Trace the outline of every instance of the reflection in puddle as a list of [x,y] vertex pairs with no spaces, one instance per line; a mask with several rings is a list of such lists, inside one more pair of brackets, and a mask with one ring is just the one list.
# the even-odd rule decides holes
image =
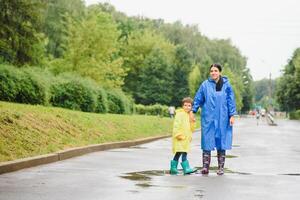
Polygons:
[[149,149],[147,147],[137,146],[133,146],[128,148],[135,149]]
[[176,188],[183,188],[186,186],[177,186],[179,185],[171,186],[166,186],[154,185],[150,183],[151,179],[152,179],[151,176],[164,176],[168,174],[169,174],[169,170],[154,170],[150,171],[146,171],[136,172],[126,173],[126,175],[122,176],[119,177],[127,179],[134,181],[138,181],[139,182],[135,185],[143,188],[154,187],[159,187]]
[[128,192],[135,193],[139,193],[139,191],[135,190],[128,190]]
[[130,151],[118,150],[109,150],[106,152],[114,152],[121,153],[128,152]]
[[195,191],[194,197],[197,199],[202,199],[204,196],[204,191],[203,190],[199,190],[199,189]]
[[287,174],[280,174],[278,175],[282,175],[295,176],[300,176],[300,173],[289,173]]
[[[237,158],[239,156],[231,155],[226,155],[226,158]],[[211,157],[218,157],[215,155],[213,156]]]
[[[153,176],[163,176],[170,175],[168,170],[148,170],[150,171],[131,172],[119,177],[133,181],[137,181],[139,182],[135,185],[144,188],[155,187],[180,188],[184,188],[187,186],[178,185],[164,186],[151,184],[151,179],[152,181]],[[229,174],[248,175],[252,175],[249,173],[239,172],[233,171],[227,168],[224,168],[224,169],[225,174]],[[188,176],[198,175],[202,173],[200,171],[202,167],[195,167],[197,170],[197,172],[193,174],[187,175]],[[218,168],[217,166],[211,166],[210,168],[210,172],[215,174]],[[179,169],[179,174],[176,176],[184,176],[182,171],[183,170]],[[199,191],[196,195],[197,197],[201,198],[203,197],[202,193],[198,195]],[[294,174],[283,174],[286,175],[296,175]],[[296,174],[299,175],[300,175],[300,174]],[[210,175],[205,175],[208,176]],[[198,190],[201,191],[203,190]]]

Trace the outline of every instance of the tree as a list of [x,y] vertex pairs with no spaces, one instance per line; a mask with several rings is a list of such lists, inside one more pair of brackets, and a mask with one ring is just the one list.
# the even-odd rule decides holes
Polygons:
[[48,39],[48,42],[46,47],[47,53],[56,58],[62,57],[67,45],[67,21],[69,17],[75,20],[78,20],[85,15],[85,6],[83,0],[48,0],[47,3],[46,10],[44,18],[45,18],[43,26],[43,30]]
[[171,103],[171,105],[177,106],[177,107],[181,106],[181,100],[185,97],[189,96],[190,94],[188,78],[189,80],[189,73],[191,72],[192,66],[192,58],[190,53],[185,46],[178,46],[176,47],[175,58],[175,63],[173,71],[173,84],[174,82],[172,89],[173,89],[173,93]]
[[136,93],[133,94],[135,99],[136,99],[136,103],[147,105],[153,104],[157,103],[165,105],[169,105],[172,99],[173,94],[172,87],[173,83],[172,76],[172,69],[170,65],[166,61],[166,55],[159,49],[154,49],[147,57],[144,62],[140,72],[136,83],[137,87],[136,89]]
[[[121,56],[123,57],[124,61],[123,67],[127,70],[127,75],[125,79],[125,83],[123,87],[124,90],[129,93],[132,94],[136,93],[138,84],[135,82],[138,80],[139,76],[144,65],[145,59],[151,54],[154,49],[159,49],[165,56],[165,62],[169,64],[173,62],[174,58],[175,47],[170,43],[162,36],[148,29],[146,30],[133,31],[130,35],[126,43],[123,44],[121,52]],[[132,95],[135,96],[137,95]]]
[[278,102],[282,110],[289,111],[294,111],[300,109],[300,48],[299,48],[294,51],[292,58],[289,61],[287,65],[285,66],[283,76],[279,79],[276,93],[277,99]]
[[231,85],[232,85],[234,91],[236,102],[236,107],[239,112],[242,108],[243,106],[243,99],[242,95],[244,90],[244,86],[243,84],[242,77],[238,76],[234,73],[228,68],[224,68],[223,72],[222,73],[223,75],[228,77]]
[[55,60],[52,64],[52,70],[58,73],[66,71],[71,71],[76,72],[83,76],[89,77],[93,79],[104,87],[111,88],[119,88],[123,85],[124,76],[126,75],[125,71],[122,67],[123,60],[118,54],[119,45],[118,42],[119,33],[117,30],[116,23],[112,20],[111,16],[101,11],[96,7],[90,7],[87,14],[82,21],[76,21],[70,18],[69,17],[68,34],[68,46],[63,58]]
[[42,0],[17,0],[13,1],[5,0],[0,0],[0,60],[20,66],[27,64],[31,65],[40,63],[44,57],[44,37],[41,33],[42,18],[42,14],[44,7]]

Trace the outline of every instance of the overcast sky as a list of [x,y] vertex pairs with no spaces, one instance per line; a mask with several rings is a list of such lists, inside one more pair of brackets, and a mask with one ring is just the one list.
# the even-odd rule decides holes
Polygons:
[[88,5],[99,2],[109,2],[119,11],[123,12],[129,16],[143,16],[154,19],[163,19],[167,22],[174,22],[179,20],[185,24],[197,24],[201,33],[210,38],[226,39],[230,38],[233,44],[240,49],[241,53],[248,58],[247,67],[249,67],[254,80],[258,80],[264,78],[268,78],[271,72],[273,78],[280,76],[280,71],[291,57],[294,50],[300,46],[300,0],[183,0],[107,0],[85,0]]

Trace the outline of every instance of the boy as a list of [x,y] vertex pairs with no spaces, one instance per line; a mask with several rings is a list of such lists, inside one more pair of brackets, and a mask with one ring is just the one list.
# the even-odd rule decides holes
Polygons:
[[187,97],[182,100],[182,108],[177,110],[176,111],[176,115],[174,121],[173,129],[172,142],[172,148],[174,155],[175,153],[173,160],[171,160],[170,173],[175,175],[178,174],[178,169],[177,171],[178,162],[181,155],[182,162],[181,165],[183,169],[184,174],[188,174],[192,173],[196,171],[196,169],[194,169],[190,168],[189,163],[187,159],[187,154],[190,150],[190,145],[192,138],[192,133],[194,130],[194,123],[191,119],[190,121],[190,116],[189,114],[191,110],[193,101],[190,97]]

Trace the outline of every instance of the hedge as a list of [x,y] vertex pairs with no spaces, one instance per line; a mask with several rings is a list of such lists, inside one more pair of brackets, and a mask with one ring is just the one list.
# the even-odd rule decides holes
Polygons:
[[122,90],[118,90],[104,89],[89,78],[85,78],[73,73],[66,73],[55,76],[46,69],[35,67],[27,67],[19,68],[9,65],[0,64],[0,100],[13,102],[33,104],[53,105],[54,106],[89,112],[127,114],[133,113],[134,105],[132,98],[126,96]]
[[34,74],[27,70],[27,68],[24,68],[21,70],[13,66],[5,65],[0,65],[0,100],[22,103],[31,104],[47,104],[47,92],[46,85]]
[[58,77],[54,84],[51,85],[50,91],[51,95],[50,100],[51,105],[55,106],[88,112],[95,112],[97,103],[97,94],[96,89],[93,84],[86,79],[84,79],[72,74],[63,74]]
[[298,111],[291,112],[289,115],[290,119],[293,119],[300,120],[300,110],[296,110]]
[[108,111],[109,113],[126,114],[131,114],[133,111],[133,100],[125,95],[122,91],[118,90],[109,90],[108,92],[107,90],[108,108],[109,108]]
[[137,114],[152,115],[165,116],[169,116],[168,110],[168,106],[157,104],[145,106],[145,105],[144,105],[139,104],[135,105],[135,113]]

